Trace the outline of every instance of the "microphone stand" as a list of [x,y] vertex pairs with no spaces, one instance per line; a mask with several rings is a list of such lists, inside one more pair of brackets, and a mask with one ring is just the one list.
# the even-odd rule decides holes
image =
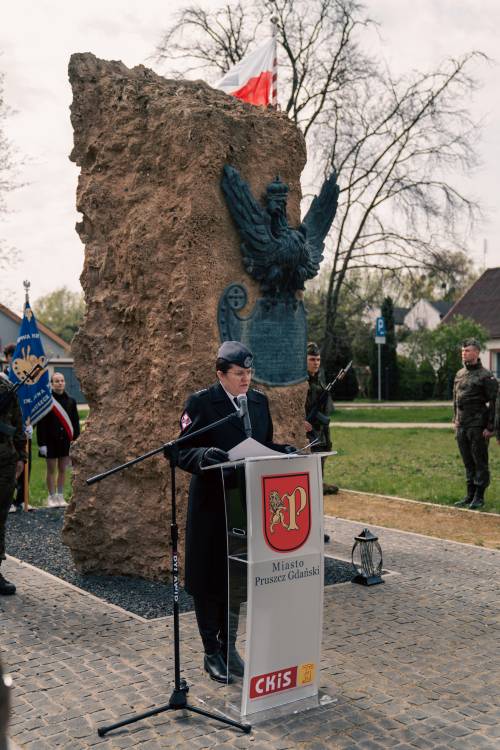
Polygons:
[[173,613],[174,623],[174,689],[167,704],[158,707],[112,724],[98,728],[98,735],[102,737],[112,730],[170,710],[186,710],[240,729],[246,733],[251,732],[251,725],[237,722],[224,716],[212,713],[189,704],[187,698],[189,687],[185,679],[181,679],[180,674],[179,596],[178,534],[178,527],[176,519],[176,476],[175,471],[178,460],[179,446],[197,436],[236,417],[241,418],[242,412],[241,408],[233,413],[207,426],[171,441],[154,450],[150,451],[127,462],[86,480],[87,485],[91,485],[127,468],[152,456],[161,453],[169,460],[171,483],[171,528],[172,562]]

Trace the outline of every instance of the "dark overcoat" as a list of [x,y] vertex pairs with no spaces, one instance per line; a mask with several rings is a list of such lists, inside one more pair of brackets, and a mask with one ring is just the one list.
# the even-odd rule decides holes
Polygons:
[[[227,579],[227,544],[223,485],[219,468],[203,472],[199,464],[206,448],[215,447],[227,451],[246,439],[242,420],[236,417],[224,424],[208,431],[189,442],[189,447],[182,448],[179,453],[178,466],[192,474],[189,493],[186,533],[185,589],[194,596],[202,596],[224,601],[226,597]],[[181,420],[181,435],[186,435],[236,411],[221,385],[217,383],[190,396],[186,403]],[[249,412],[252,428],[252,437],[259,442],[277,450],[284,448],[273,443],[273,426],[267,397],[259,391],[251,388],[247,394]]]

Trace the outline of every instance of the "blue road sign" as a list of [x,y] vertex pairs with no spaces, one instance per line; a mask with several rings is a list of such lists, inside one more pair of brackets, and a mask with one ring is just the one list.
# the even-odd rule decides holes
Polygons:
[[386,336],[385,319],[382,317],[378,317],[376,320],[376,335],[377,337],[382,336]]

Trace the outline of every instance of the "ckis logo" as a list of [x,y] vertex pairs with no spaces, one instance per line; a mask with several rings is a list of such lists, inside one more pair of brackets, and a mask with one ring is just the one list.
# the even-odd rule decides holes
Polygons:
[[311,514],[309,484],[309,473],[297,474],[275,475],[262,477],[263,503],[263,515],[264,533],[267,544],[276,551],[287,552],[300,548],[305,542],[309,536],[311,521]]
[[313,682],[315,674],[315,665],[311,663],[304,664],[284,669],[253,677],[250,682],[250,699],[261,698],[277,692],[304,686]]

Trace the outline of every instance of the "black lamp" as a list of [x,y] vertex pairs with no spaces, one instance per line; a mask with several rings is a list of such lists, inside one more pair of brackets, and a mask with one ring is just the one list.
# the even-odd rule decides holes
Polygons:
[[355,539],[351,554],[351,561],[357,572],[352,582],[369,586],[383,582],[381,575],[383,566],[382,551],[378,541],[378,537],[374,536],[366,527]]

